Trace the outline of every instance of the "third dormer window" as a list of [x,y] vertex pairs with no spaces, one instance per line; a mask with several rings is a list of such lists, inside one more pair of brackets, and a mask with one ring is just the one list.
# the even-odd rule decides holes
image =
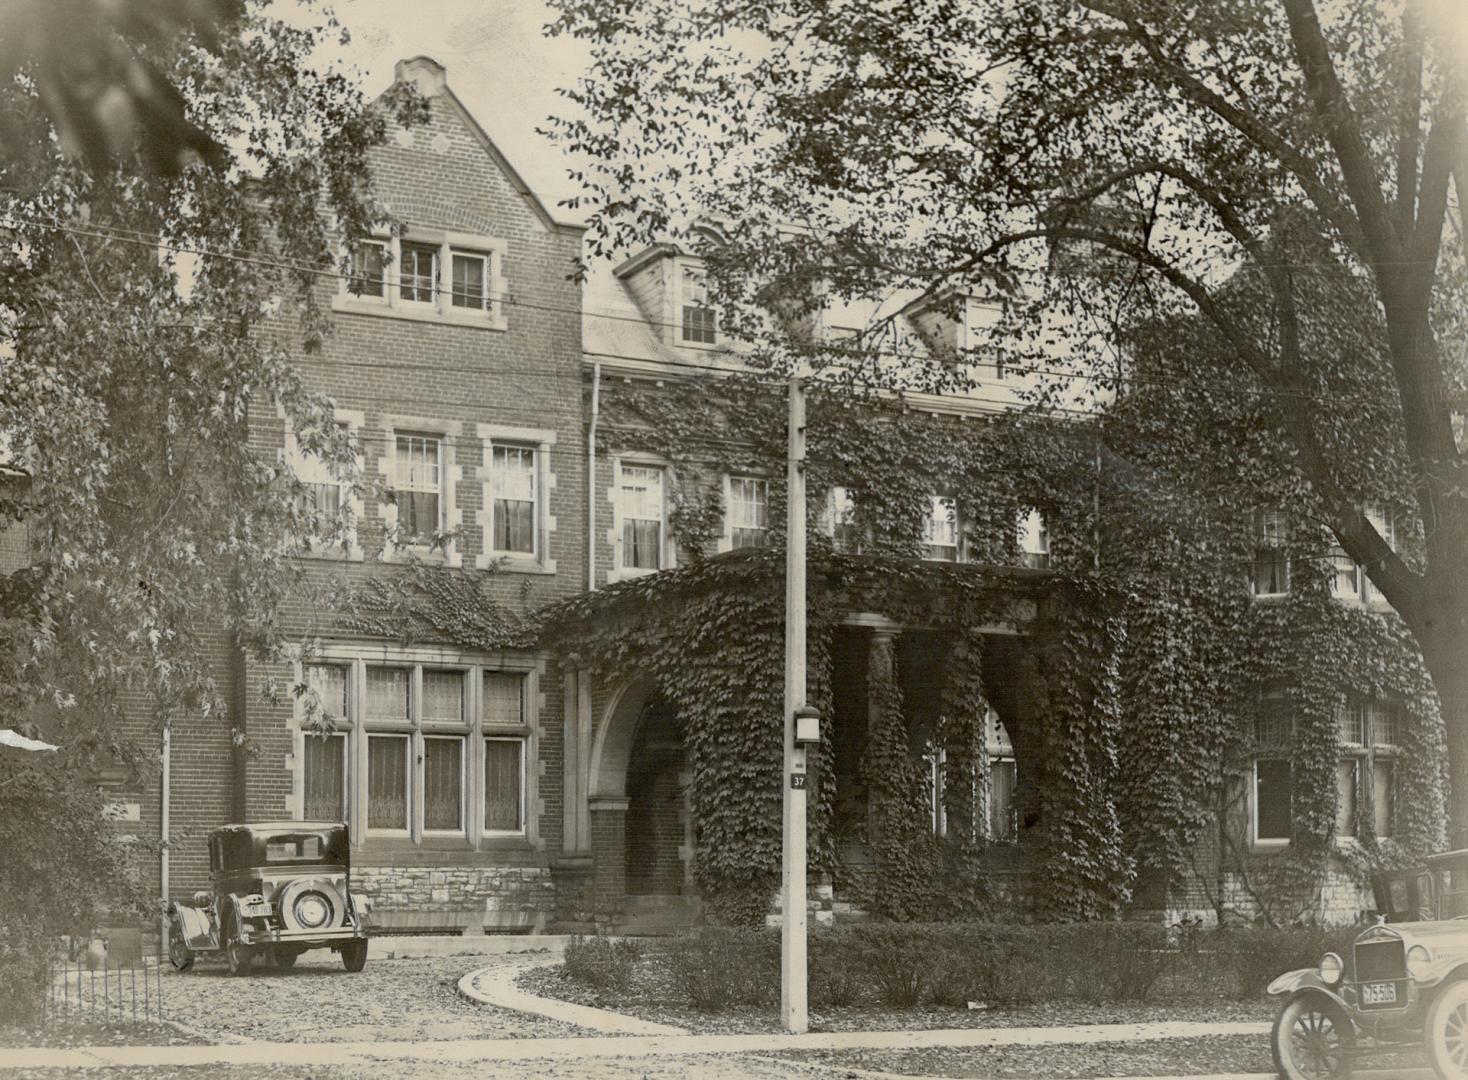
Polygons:
[[713,345],[717,341],[716,313],[709,303],[706,273],[702,270],[685,267],[682,272],[681,287],[681,337],[684,342]]

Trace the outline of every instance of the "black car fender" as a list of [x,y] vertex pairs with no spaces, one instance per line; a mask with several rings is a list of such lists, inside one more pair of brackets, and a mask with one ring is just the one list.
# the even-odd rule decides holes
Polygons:
[[1286,972],[1272,980],[1267,989],[1267,994],[1273,997],[1284,997],[1286,1001],[1282,1005],[1299,996],[1306,994],[1317,994],[1329,999],[1349,1013],[1349,1007],[1343,998],[1327,985],[1321,978],[1317,970],[1313,968],[1305,968]]

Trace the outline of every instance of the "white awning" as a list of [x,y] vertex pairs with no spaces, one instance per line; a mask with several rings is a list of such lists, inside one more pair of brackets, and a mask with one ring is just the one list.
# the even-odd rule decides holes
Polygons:
[[41,741],[28,738],[20,735],[11,729],[0,729],[0,746],[8,746],[24,750],[41,751],[53,751],[59,749],[58,746]]

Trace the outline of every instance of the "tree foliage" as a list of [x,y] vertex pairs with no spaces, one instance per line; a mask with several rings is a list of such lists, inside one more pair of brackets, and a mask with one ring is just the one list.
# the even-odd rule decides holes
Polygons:
[[[750,340],[755,363],[811,362],[833,379],[886,383],[912,367],[866,340],[836,346],[799,330],[801,318],[835,297],[1002,295],[1007,311],[966,372],[930,371],[917,382],[982,380],[997,359],[1030,372],[1035,407],[1086,405],[1133,392],[1132,347],[1173,319],[1213,358],[1205,382],[1180,351],[1165,378],[1191,384],[1193,418],[1206,421],[1219,408],[1248,420],[1236,442],[1194,442],[1194,460],[1222,451],[1210,472],[1240,504],[1229,460],[1274,467],[1243,469],[1255,501],[1308,492],[1300,509],[1367,571],[1418,641],[1444,704],[1455,788],[1468,792],[1468,681],[1460,669],[1468,634],[1468,512],[1460,445],[1468,257],[1460,205],[1468,180],[1468,27],[1456,5],[1438,0],[1349,5],[1250,0],[985,0],[972,4],[746,0],[712,3],[558,1],[557,31],[589,40],[596,60],[555,129],[564,143],[594,159],[582,176],[600,250],[617,251],[704,214],[720,222],[727,242],[709,255],[725,324]],[[1399,498],[1422,539],[1416,563],[1396,552],[1363,512],[1368,498]],[[1160,467],[1151,479],[1181,490],[1204,475]],[[1453,801],[1459,833],[1468,827],[1468,796]],[[1155,415],[1149,433],[1168,447],[1163,419]]]
[[[254,3],[223,38],[185,29],[149,51],[148,62],[182,92],[189,124],[230,153],[216,166],[199,163],[173,176],[153,173],[131,158],[100,166],[63,157],[33,79],[0,86],[0,110],[25,122],[30,151],[2,163],[9,244],[0,255],[0,317],[15,354],[0,362],[0,435],[25,468],[26,482],[0,490],[0,524],[23,523],[32,539],[32,565],[11,581],[27,615],[4,623],[0,693],[9,709],[45,701],[54,717],[77,733],[105,732],[128,700],[160,721],[179,712],[220,715],[225,697],[213,660],[233,642],[269,654],[285,643],[275,612],[284,598],[307,587],[292,557],[311,544],[346,536],[345,515],[319,510],[275,449],[251,440],[251,422],[279,415],[304,452],[317,456],[360,492],[357,455],[326,397],[313,391],[290,360],[293,350],[316,348],[329,327],[313,284],[339,268],[339,236],[362,235],[376,215],[368,195],[367,150],[384,136],[385,112],[369,106],[349,77],[312,67],[312,50],[336,25],[294,30]],[[389,103],[411,120],[416,102],[400,96]]]

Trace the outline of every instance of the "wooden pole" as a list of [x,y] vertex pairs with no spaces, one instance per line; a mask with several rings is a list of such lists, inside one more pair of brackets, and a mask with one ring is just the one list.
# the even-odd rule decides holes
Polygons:
[[789,381],[789,398],[785,666],[782,785],[783,789],[781,1023],[788,1032],[801,1033],[808,1031],[807,978],[807,931],[806,888],[807,803],[805,750],[794,742],[796,711],[806,705],[806,578],[805,407],[804,388],[798,376]]

